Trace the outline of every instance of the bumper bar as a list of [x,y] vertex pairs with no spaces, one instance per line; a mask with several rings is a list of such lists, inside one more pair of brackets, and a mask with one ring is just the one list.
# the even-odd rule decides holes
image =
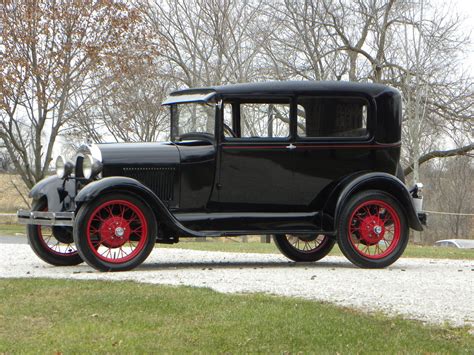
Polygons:
[[47,225],[50,226],[73,226],[74,220],[74,212],[50,212],[36,211],[20,210],[17,212],[18,222],[20,224]]

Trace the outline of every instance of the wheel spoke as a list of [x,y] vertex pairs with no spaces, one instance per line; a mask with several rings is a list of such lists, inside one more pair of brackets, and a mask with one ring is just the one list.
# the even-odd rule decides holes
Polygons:
[[304,253],[313,253],[319,250],[323,245],[327,237],[318,235],[314,236],[306,236],[290,235],[286,235],[286,239],[291,246],[298,251]]

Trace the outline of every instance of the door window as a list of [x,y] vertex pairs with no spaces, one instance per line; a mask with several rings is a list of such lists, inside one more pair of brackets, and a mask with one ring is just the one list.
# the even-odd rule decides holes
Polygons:
[[[226,104],[224,107],[224,124],[233,128],[237,133],[237,129],[231,125],[233,115],[240,115],[237,120],[240,130],[239,138],[249,139],[253,138],[258,139],[281,138],[286,138],[290,136],[290,103],[280,103],[261,102],[257,103],[242,103]],[[224,136],[228,139],[228,135],[224,132]],[[237,112],[232,111],[237,109]]]
[[240,105],[241,123],[241,138],[282,138],[289,137],[290,128],[290,105],[288,104],[260,103],[246,103]]

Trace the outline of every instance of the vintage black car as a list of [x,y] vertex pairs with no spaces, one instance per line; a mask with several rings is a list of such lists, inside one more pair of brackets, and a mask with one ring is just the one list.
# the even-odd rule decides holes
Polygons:
[[251,235],[273,235],[275,243],[283,254],[294,261],[314,262],[327,255],[337,241],[344,255],[357,266],[371,268],[386,267],[398,259],[407,245],[410,227],[418,231],[422,230],[421,185],[407,190],[399,163],[401,143],[401,96],[397,90],[383,85],[342,82],[289,81],[230,85],[174,91],[163,104],[170,107],[171,131],[170,142],[101,144],[83,147],[72,162],[61,156],[56,161],[57,176],[47,177],[32,189],[30,196],[34,201],[32,211],[18,211],[19,222],[27,224],[30,245],[40,258],[53,265],[73,265],[86,261],[90,266],[103,271],[129,270],[141,264],[154,248],[155,243],[177,243],[179,238]]

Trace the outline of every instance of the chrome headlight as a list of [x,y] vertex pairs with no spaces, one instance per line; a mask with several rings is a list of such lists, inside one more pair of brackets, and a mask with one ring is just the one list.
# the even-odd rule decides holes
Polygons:
[[58,178],[62,179],[67,177],[70,176],[74,169],[74,164],[71,162],[67,160],[62,156],[58,156],[56,160],[56,165],[55,163],[56,169],[56,174]]
[[94,177],[100,173],[102,169],[102,163],[98,160],[94,158],[90,155],[85,155],[83,159],[82,166],[82,171],[85,179],[90,179]]

